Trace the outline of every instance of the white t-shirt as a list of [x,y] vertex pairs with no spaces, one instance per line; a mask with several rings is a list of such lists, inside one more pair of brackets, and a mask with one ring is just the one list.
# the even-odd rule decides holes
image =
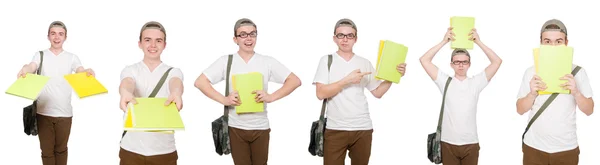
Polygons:
[[[574,97],[570,94],[559,94],[541,115],[536,120],[525,135],[524,139],[524,143],[533,148],[549,153],[553,153],[575,149],[578,145],[576,130],[576,107],[577,105]],[[583,96],[587,98],[592,97],[593,93],[585,70],[582,67],[575,77],[577,87]],[[518,98],[524,98],[530,91],[530,81],[535,74],[535,68],[532,66],[525,71],[520,89],[518,94]],[[539,95],[536,98],[529,114],[529,121],[534,116],[550,95]],[[574,69],[577,65],[573,64],[572,68]]]
[[[121,147],[126,150],[132,152],[142,155],[147,156],[167,154],[176,151],[174,134],[151,132],[144,132],[128,131],[121,141]],[[148,97],[156,86],[164,74],[164,73],[171,67],[163,63],[160,64],[151,72],[145,63],[141,62],[123,68],[121,74],[121,81],[126,78],[132,78],[135,82],[134,97]],[[169,73],[166,80],[155,97],[158,98],[167,98],[170,94],[169,87],[171,78],[180,78],[183,82],[183,74],[181,70],[177,68],[173,68]]]
[[[43,50],[44,56],[41,75],[51,77],[41,92],[37,100],[37,114],[54,117],[73,117],[71,101],[72,88],[64,78],[65,75],[74,73],[78,67],[82,66],[81,62],[77,55],[64,51],[57,55],[53,53],[49,49]],[[36,63],[39,68],[40,62],[40,56],[39,52],[36,52],[32,60],[32,62]]]
[[[283,84],[287,78],[292,72],[273,57],[261,55],[262,54],[255,53],[247,63],[237,53],[232,56],[232,63],[230,73],[229,91],[232,92],[233,88],[231,77],[235,74],[240,74],[252,72],[260,72],[263,76],[263,90],[268,91],[268,82],[273,82]],[[267,104],[264,104],[264,112],[251,113],[237,114],[234,107],[231,106],[229,110],[229,126],[245,130],[266,130],[270,128],[267,112]],[[224,55],[219,58],[212,64],[208,68],[203,71],[203,73],[213,85],[222,81],[226,78],[228,55]],[[224,90],[219,90],[224,92]]]
[[375,90],[380,85],[382,81],[377,80],[373,77],[376,73],[374,68],[368,60],[355,54],[348,62],[336,53],[333,54],[331,67],[329,73],[327,68],[328,60],[328,55],[321,57],[313,82],[316,86],[316,83],[327,84],[334,83],[341,80],[354,70],[358,69],[362,72],[372,72],[370,75],[364,76],[359,84],[353,84],[346,87],[339,93],[331,98],[328,99],[326,112],[327,120],[326,129],[353,131],[354,130],[368,130],[373,129],[372,122],[370,116],[368,104],[364,89],[365,88],[369,91]]
[[[461,81],[454,77],[452,79],[447,90],[442,125],[442,135],[441,140],[454,145],[462,145],[478,143],[478,138],[476,121],[477,107],[480,92],[488,85],[488,80],[485,71],[484,71],[472,77],[469,77]],[[438,74],[435,83],[443,95],[446,82],[449,76],[440,70],[438,70]]]

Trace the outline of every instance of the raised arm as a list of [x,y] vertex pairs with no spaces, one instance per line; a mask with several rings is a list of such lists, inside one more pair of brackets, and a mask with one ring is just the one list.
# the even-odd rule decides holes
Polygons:
[[434,57],[439,51],[443,46],[449,42],[454,40],[454,35],[455,35],[452,31],[453,27],[450,27],[445,34],[444,39],[438,44],[433,47],[424,54],[420,59],[420,61],[423,67],[427,73],[433,80],[437,80],[438,67],[432,63],[432,61]]
[[470,34],[471,35],[470,40],[474,41],[482,50],[490,61],[490,63],[485,69],[486,77],[488,81],[490,81],[494,75],[495,75],[499,68],[502,62],[502,59],[492,50],[484,44],[482,43],[476,30],[474,28]]

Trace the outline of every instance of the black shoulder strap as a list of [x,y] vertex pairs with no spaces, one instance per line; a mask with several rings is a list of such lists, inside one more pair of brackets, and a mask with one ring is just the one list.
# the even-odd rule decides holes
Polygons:
[[437,130],[439,132],[441,132],[443,117],[444,108],[445,104],[447,90],[451,81],[452,77],[448,77],[447,81],[446,82],[443,94],[443,98],[440,112],[438,121]]
[[173,68],[174,67],[172,67],[168,69],[163,75],[158,83],[155,87],[152,92],[148,97],[152,98],[155,97],[160,90],[164,83],[165,83],[166,79],[167,78],[169,73]]
[[[229,94],[229,88],[230,74],[232,62],[233,54],[229,54],[228,57],[226,73],[226,83],[225,96],[227,97]],[[228,121],[228,117],[229,111],[228,106],[224,106],[224,112],[225,120]]]
[[[324,120],[324,116],[326,108],[327,98],[326,98],[324,99],[323,100],[322,107],[319,120]],[[328,72],[329,72],[331,67],[332,61],[332,54],[329,54],[328,57],[328,65],[327,63],[328,68]]]
[[[558,93],[553,93],[544,103],[539,109],[536,113],[532,118],[528,124],[522,136],[522,139],[524,139],[525,134],[526,134],[530,127],[534,122],[541,114],[550,104],[558,95]],[[574,77],[582,67],[578,66],[576,68],[575,67],[571,73]]]
[[36,72],[36,74],[41,75],[42,68],[43,64],[43,58],[44,54],[43,51],[39,51],[40,55],[40,63]]

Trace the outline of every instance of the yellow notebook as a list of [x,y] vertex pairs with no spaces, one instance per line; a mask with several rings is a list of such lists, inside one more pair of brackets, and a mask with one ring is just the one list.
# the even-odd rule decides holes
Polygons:
[[[538,72],[538,66],[539,52],[539,48],[534,48],[533,52],[534,56],[534,64],[536,75]],[[541,95],[545,95],[552,94],[552,92],[542,91],[538,91],[538,94]]]
[[99,94],[107,93],[108,92],[106,88],[93,76],[87,76],[87,73],[84,72],[80,73],[65,75],[64,77],[71,86],[78,96],[81,98],[87,97]]
[[398,65],[405,62],[406,57],[408,49],[407,47],[401,44],[396,43],[392,41],[386,40],[385,41],[381,40],[380,43],[377,63],[376,68],[377,72],[374,78],[381,80],[386,80],[398,84],[401,78],[401,74],[397,70]]
[[178,110],[177,109],[175,104],[173,103],[167,106],[164,105],[167,99],[165,98],[136,98],[137,104],[129,104],[125,117],[124,125],[124,129],[130,131],[163,132],[167,133],[171,133],[176,130],[184,130],[184,125]]
[[454,28],[453,29],[455,41],[452,41],[451,46],[452,49],[460,48],[469,49],[473,49],[473,46],[474,42],[470,40],[469,41],[470,36],[469,34],[472,30],[474,28],[475,22],[475,18],[473,17],[464,17],[456,16],[450,18],[450,26]]
[[33,100],[37,99],[37,98],[48,81],[49,81],[50,77],[38,75],[36,74],[28,74],[30,73],[26,74],[25,78],[20,77],[9,87],[5,93],[8,94],[28,99]]
[[573,48],[566,46],[555,46],[541,45],[539,49],[537,72],[538,76],[545,82],[547,87],[546,92],[557,93],[563,93],[567,94],[571,91],[563,89],[560,85],[566,83],[566,80],[560,80],[560,78],[565,76],[566,74],[570,74],[572,70],[573,54]]
[[233,84],[232,85],[234,90],[238,92],[241,103],[239,106],[236,106],[236,113],[245,113],[264,112],[264,103],[257,103],[255,98],[257,94],[252,94],[253,91],[258,90],[263,90],[263,75],[258,72],[252,72],[250,73],[240,74],[236,74],[232,76],[232,80]]

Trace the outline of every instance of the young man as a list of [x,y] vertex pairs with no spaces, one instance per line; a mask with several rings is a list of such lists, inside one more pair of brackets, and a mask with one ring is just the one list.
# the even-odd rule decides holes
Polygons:
[[[301,85],[300,79],[286,67],[274,58],[256,53],[254,49],[257,37],[257,30],[256,25],[249,19],[244,18],[238,20],[234,26],[234,34],[233,41],[240,47],[236,54],[222,56],[207,68],[196,80],[195,85],[203,94],[215,101],[229,107],[229,128],[231,152],[233,160],[235,165],[267,165],[268,155],[270,132],[270,127],[267,115],[266,104],[276,101],[288,95]],[[255,101],[265,103],[265,112],[236,114],[234,106],[242,104],[239,98],[238,92],[233,90],[231,78],[234,74],[248,73],[249,72],[260,72],[263,76],[263,84],[264,90],[260,91],[253,91],[256,95]],[[232,58],[230,74],[229,90],[231,91],[227,97],[223,95],[213,88],[213,85],[226,79],[228,58]],[[268,92],[268,82],[273,82],[283,84],[281,88],[270,94]]]
[[[72,112],[71,97],[72,89],[63,76],[77,72],[75,73],[87,72],[88,76],[95,76],[93,69],[84,69],[77,55],[63,50],[63,44],[67,37],[67,29],[64,23],[60,21],[54,21],[49,25],[47,37],[51,44],[51,48],[36,53],[30,63],[23,66],[19,72],[17,77],[25,77],[27,73],[35,73],[39,65],[43,66],[40,75],[48,76],[50,79],[42,91],[37,99],[37,120],[38,134],[40,142],[40,147],[42,151],[42,161],[44,165],[66,165],[68,156],[68,142],[70,134],[73,113]],[[44,62],[40,64],[43,57]]]
[[[475,165],[478,163],[479,149],[476,121],[477,105],[480,92],[486,87],[501,65],[502,61],[492,50],[482,43],[476,30],[473,28],[470,34],[470,39],[481,48],[491,63],[481,72],[473,77],[468,77],[467,73],[470,66],[471,57],[468,51],[464,49],[455,49],[451,55],[451,66],[455,73],[447,89],[443,115],[441,145],[442,159],[443,165]],[[443,94],[446,82],[448,81],[449,75],[445,73],[432,63],[433,58],[441,48],[449,42],[454,40],[454,34],[449,27],[442,41],[427,52],[420,58],[420,62],[427,73],[432,79]]]
[[[372,74],[375,70],[370,61],[363,57],[354,54],[353,47],[357,40],[357,28],[353,21],[349,19],[341,19],[335,24],[333,40],[338,45],[338,50],[332,54],[332,61],[330,71],[328,68],[328,61],[329,55],[326,55],[321,58],[312,84],[316,85],[316,92],[319,100],[327,99],[328,110],[325,112],[328,118],[324,135],[324,165],[343,165],[345,160],[346,152],[349,149],[349,156],[353,165],[367,165],[370,157],[373,128],[369,113],[369,109],[366,97],[364,93],[364,88],[370,91],[374,97],[381,98],[390,88],[392,83],[388,81],[383,81],[376,80]],[[406,64],[399,64],[396,69],[404,76]]]
[[[166,46],[166,33],[165,29],[160,23],[151,21],[145,24],[141,30],[138,44],[144,55],[143,60],[135,64],[125,67],[121,73],[121,83],[119,88],[119,92],[121,97],[120,104],[121,109],[125,112],[128,103],[137,104],[134,98],[150,96],[164,74],[169,74],[155,96],[157,98],[168,98],[164,105],[175,104],[178,110],[182,110],[183,79],[183,75],[180,69],[169,66],[161,61],[161,55]],[[170,133],[154,132],[143,132],[129,131],[124,134],[121,141],[121,147],[119,155],[121,165],[176,165],[178,157],[175,144],[174,134]]]
[[[560,79],[568,81],[560,86],[571,91],[571,94],[559,94],[547,107],[534,122],[524,136],[522,148],[524,165],[553,165],[557,164],[566,165],[577,165],[579,160],[579,150],[576,132],[576,106],[585,114],[589,116],[593,113],[594,102],[592,98],[592,90],[585,69],[581,68],[575,76],[568,74]],[[540,77],[536,75],[535,68],[533,65],[525,71],[522,81],[518,96],[517,105],[517,112],[521,115],[531,110],[529,114],[529,121],[534,116],[551,95],[538,95],[538,91],[542,91],[546,89],[546,85]],[[542,45],[567,45],[568,43],[566,26],[560,21],[552,18],[543,24],[541,31],[541,36],[540,41]],[[574,69],[578,66],[573,64],[572,68]]]

